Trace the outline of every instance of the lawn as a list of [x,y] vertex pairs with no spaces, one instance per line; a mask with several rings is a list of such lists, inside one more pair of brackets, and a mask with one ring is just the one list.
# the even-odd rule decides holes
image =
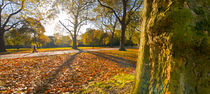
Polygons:
[[[7,52],[0,52],[0,54],[11,54],[26,53],[30,53],[34,50],[31,48],[22,48],[18,49],[6,49]],[[53,51],[59,51],[68,50],[72,50],[72,47],[60,47],[56,48],[43,48],[37,49],[38,52],[42,52]],[[78,47],[78,49],[101,49],[105,47],[103,47]]]
[[84,52],[73,54],[69,54],[49,56],[37,57],[26,58],[10,59],[0,60],[0,93],[49,93],[94,93],[92,94],[99,93],[122,93],[126,94],[131,92],[134,82],[134,78],[135,64],[138,50],[134,49],[129,49],[125,52],[114,50],[116,51],[106,51],[88,52]]

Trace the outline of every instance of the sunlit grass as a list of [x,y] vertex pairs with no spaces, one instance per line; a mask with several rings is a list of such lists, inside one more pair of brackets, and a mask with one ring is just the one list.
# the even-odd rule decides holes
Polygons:
[[[26,53],[31,53],[33,50],[33,48],[23,48],[17,49],[13,48],[15,49],[6,49],[7,52],[0,52],[0,54],[11,54]],[[73,50],[72,47],[59,47],[55,48],[41,48],[37,49],[38,52],[42,52],[53,51],[60,51],[69,50]],[[78,47],[78,49],[102,49],[106,47],[104,47]]]
[[138,51],[140,50],[136,49],[126,49],[126,51],[112,50],[102,51],[98,51],[99,53],[103,53],[104,55],[108,55],[116,57],[119,57],[125,59],[130,60],[134,62],[136,62],[138,55]]

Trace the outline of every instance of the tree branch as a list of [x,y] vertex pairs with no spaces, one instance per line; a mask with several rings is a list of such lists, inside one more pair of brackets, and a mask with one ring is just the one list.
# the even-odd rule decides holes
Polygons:
[[72,30],[69,30],[59,19],[59,23],[69,32],[70,32],[70,33],[73,39],[73,35],[71,31]]
[[6,25],[9,21],[12,16],[15,15],[21,11],[24,7],[25,0],[23,2],[22,0],[21,8],[15,12],[10,14],[6,20],[2,27],[5,28]]
[[13,24],[7,29],[4,31],[8,31],[13,28],[17,26],[21,21],[19,21]]
[[2,4],[0,6],[2,7],[4,4],[4,0],[2,0]]
[[[129,14],[128,19],[126,23],[127,26],[129,23],[130,23],[132,15],[138,10],[136,9],[139,9],[143,3],[143,1],[141,1],[138,7],[133,10],[133,9],[129,11]],[[135,7],[134,5],[133,8]]]
[[101,6],[102,6],[111,10],[119,21],[121,23],[123,22],[119,19],[121,18],[119,17],[114,9],[101,3],[101,1],[99,0],[97,0]]
[[71,20],[67,19],[64,19],[70,22],[72,24],[74,24]]
[[1,8],[3,9],[8,5],[12,3],[10,2],[11,3],[7,3]]
[[132,9],[135,8],[137,0],[135,0],[133,6],[129,11],[130,11],[134,10]]

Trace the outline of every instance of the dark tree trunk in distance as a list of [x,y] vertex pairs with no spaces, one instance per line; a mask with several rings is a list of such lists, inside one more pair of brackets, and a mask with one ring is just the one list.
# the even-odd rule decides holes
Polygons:
[[120,49],[119,50],[121,51],[125,51],[126,50],[125,47],[125,37],[126,25],[121,25],[122,27],[121,28],[121,32],[120,45]]
[[5,52],[6,50],[4,38],[4,32],[0,31],[0,52]]
[[76,49],[77,49],[77,41],[76,36],[77,38],[76,34],[74,34],[73,41],[73,47],[71,48]]

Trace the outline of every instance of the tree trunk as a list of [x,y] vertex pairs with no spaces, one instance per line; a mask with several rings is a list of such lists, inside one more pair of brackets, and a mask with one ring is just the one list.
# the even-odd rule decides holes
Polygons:
[[114,39],[114,30],[111,34],[110,45],[110,47],[113,47]]
[[77,49],[77,43],[76,34],[74,34],[73,41],[73,47],[71,48],[76,49]]
[[126,26],[127,25],[123,24],[121,26],[121,32],[120,45],[120,49],[118,50],[122,51],[125,51],[126,50],[125,47],[125,36]]
[[[203,17],[205,22],[205,17],[210,17],[203,14],[197,14],[189,7],[195,7],[188,5],[192,3],[199,4],[204,7],[206,5],[202,5],[204,1],[187,0],[165,0],[164,2],[160,0],[144,0],[143,17],[141,37],[140,44],[140,48],[138,60],[136,70],[136,81],[134,91],[135,94],[198,94],[208,94],[208,71],[209,67],[206,67],[209,65],[208,61],[208,56],[209,48],[207,47],[209,39],[208,36],[208,29],[199,27],[203,29],[195,30],[196,26],[197,27],[195,23],[201,21],[195,18]],[[208,8],[202,7],[197,8],[202,10],[202,11],[206,12]]]
[[0,52],[6,52],[6,50],[4,38],[4,32],[0,31]]

